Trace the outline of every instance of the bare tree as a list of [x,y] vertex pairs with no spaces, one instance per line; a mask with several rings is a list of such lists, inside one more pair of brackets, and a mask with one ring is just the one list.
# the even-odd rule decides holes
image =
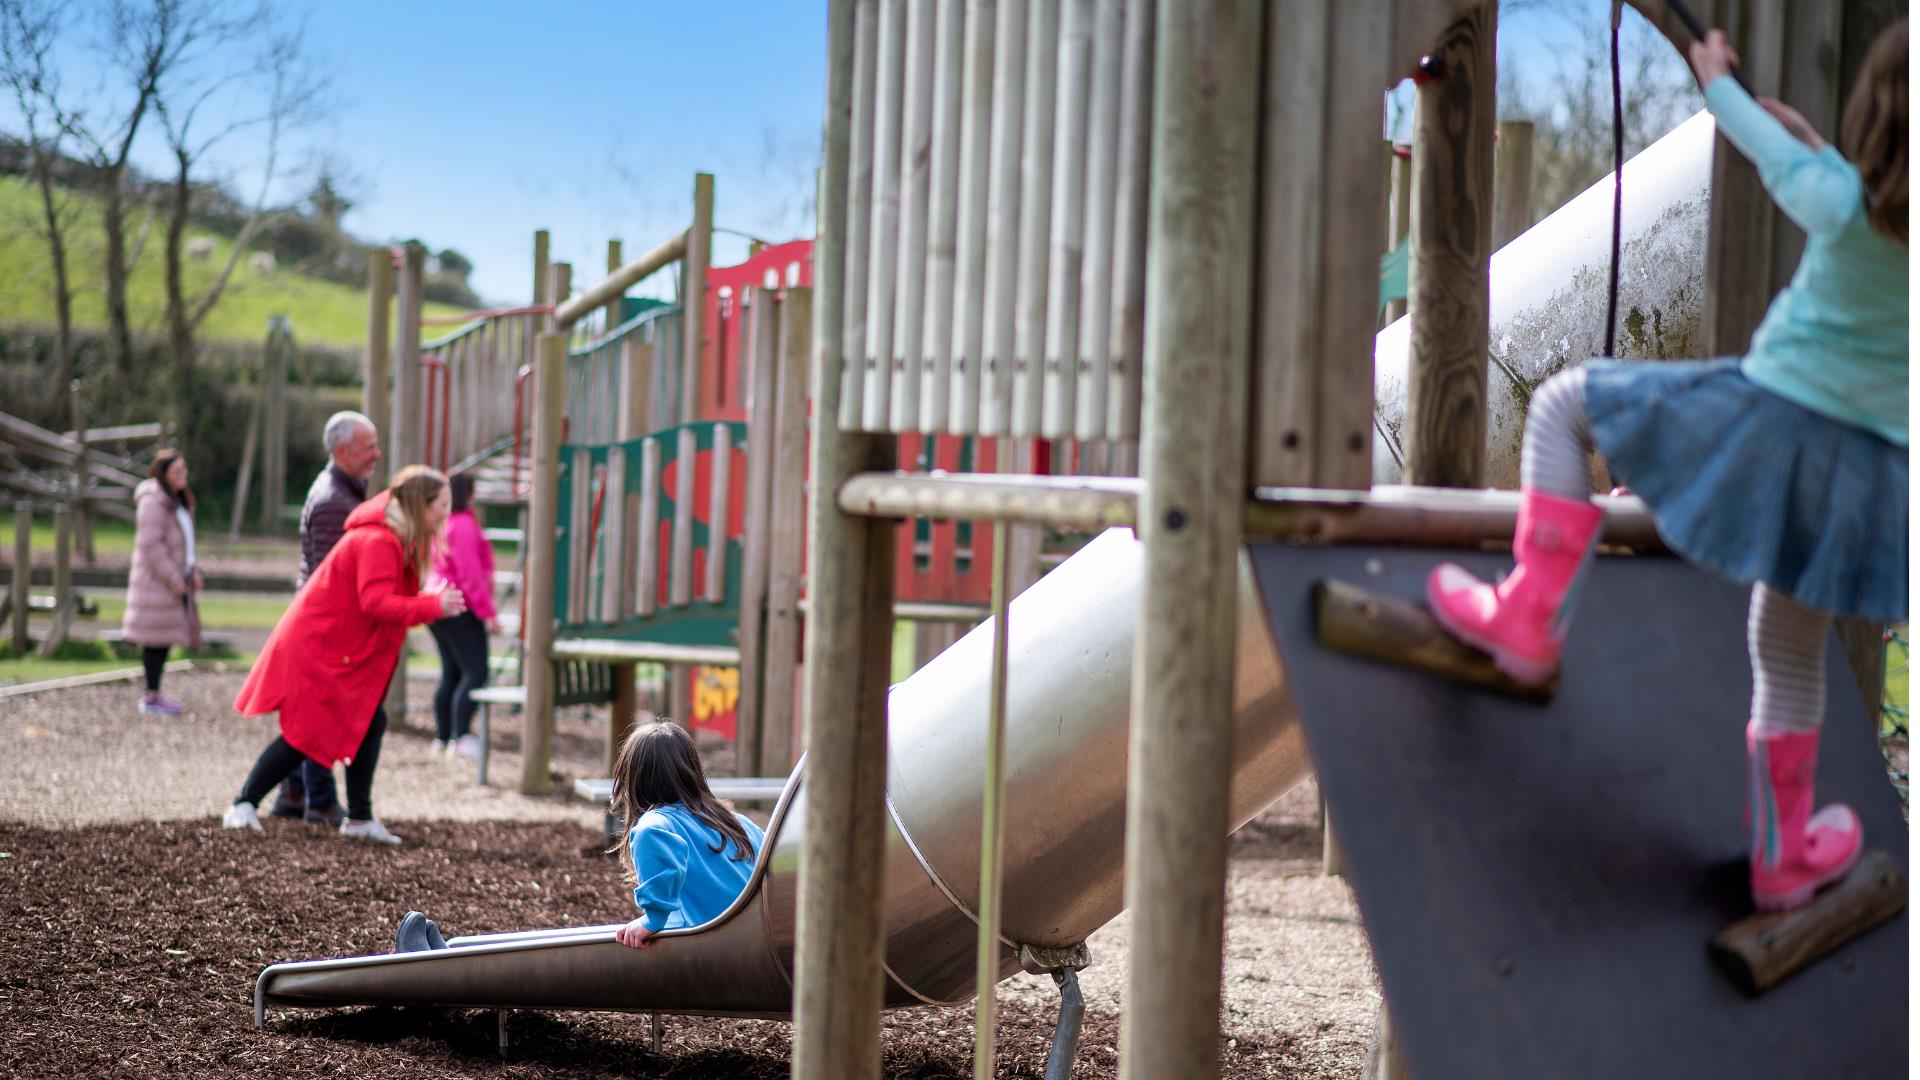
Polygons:
[[[1525,82],[1518,76],[1521,65],[1501,57],[1498,93],[1503,118],[1533,121],[1536,130],[1531,199],[1532,221],[1538,221],[1609,173],[1613,166],[1613,133],[1610,46],[1606,4],[1569,5],[1537,0],[1505,0],[1502,6],[1503,29],[1518,22],[1509,16],[1522,14],[1534,21],[1546,48],[1524,65],[1539,75]],[[1623,22],[1621,40],[1624,146],[1628,159],[1670,131],[1700,106],[1699,96],[1682,57],[1645,20],[1629,12]]]
[[[301,48],[299,28],[275,27],[265,7],[228,11],[211,2],[201,12],[196,33],[154,97],[173,165],[165,244],[166,316],[170,351],[176,374],[176,400],[189,401],[195,332],[223,295],[250,241],[274,215],[266,204],[276,175],[284,134],[320,115],[322,83],[310,70]],[[188,298],[182,269],[185,235],[192,212],[198,170],[210,152],[230,138],[256,130],[263,133],[258,191],[214,281],[196,297]],[[233,56],[255,51],[253,63],[236,67]]]
[[56,192],[56,174],[62,161],[66,134],[58,115],[59,80],[49,61],[55,43],[68,20],[65,0],[0,0],[0,84],[10,91],[22,125],[30,175],[40,194],[40,219],[35,223],[48,245],[56,319],[54,389],[59,415],[66,416],[72,406],[68,396],[74,375],[72,345],[72,313],[73,289],[68,266],[67,235],[74,216],[72,204]]

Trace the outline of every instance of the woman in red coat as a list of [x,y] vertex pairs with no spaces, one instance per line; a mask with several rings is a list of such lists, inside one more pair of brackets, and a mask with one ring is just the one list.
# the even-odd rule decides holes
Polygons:
[[371,786],[386,722],[379,709],[409,628],[466,611],[464,597],[456,588],[420,595],[419,588],[449,513],[450,495],[443,475],[423,466],[410,466],[395,476],[388,491],[360,505],[348,517],[344,534],[279,621],[235,701],[235,708],[249,716],[278,711],[281,733],[261,754],[223,820],[225,828],[261,830],[257,804],[307,757],[326,766],[345,761],[348,816],[341,828],[343,836],[390,844],[401,842],[371,814]]

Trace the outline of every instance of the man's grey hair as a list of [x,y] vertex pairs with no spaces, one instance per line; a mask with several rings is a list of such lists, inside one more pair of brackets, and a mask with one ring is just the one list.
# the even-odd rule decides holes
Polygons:
[[372,421],[362,413],[355,411],[339,411],[328,418],[323,430],[323,439],[326,450],[330,455],[350,440],[361,425],[378,434]]

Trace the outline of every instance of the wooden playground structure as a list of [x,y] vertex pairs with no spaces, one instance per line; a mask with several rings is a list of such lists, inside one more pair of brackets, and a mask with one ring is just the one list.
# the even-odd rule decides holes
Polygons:
[[[714,179],[697,176],[688,227],[580,292],[536,236],[533,302],[421,344],[421,252],[374,260],[366,411],[389,440],[387,460],[479,469],[482,500],[523,506],[523,686],[494,694],[524,707],[525,793],[545,792],[554,707],[589,700],[612,705],[611,748],[636,712],[635,664],[739,667],[736,737],[743,774],[784,775],[804,748],[809,790],[798,919],[794,1076],[826,1078],[878,1074],[888,693],[896,618],[967,625],[991,614],[997,643],[989,748],[1003,728],[1008,602],[1042,571],[1041,528],[1075,534],[1131,525],[1145,543],[1147,572],[1133,670],[1126,874],[1132,934],[1123,1075],[1200,1078],[1216,1073],[1236,599],[1243,540],[1479,546],[1510,539],[1516,502],[1484,486],[1489,262],[1495,238],[1494,4],[1457,0],[1314,0],[1278,8],[1248,0],[1003,0],[993,3],[832,0],[818,237],[757,252],[738,268],[710,267]],[[1702,13],[1738,41],[1748,79],[1831,131],[1850,69],[1819,58],[1857,55],[1885,14],[1832,0],[1723,0]],[[1714,156],[1705,337],[1709,355],[1737,354],[1796,261],[1799,243],[1743,158],[1722,145]],[[1371,490],[1381,237],[1390,219],[1408,229],[1412,339],[1404,488]],[[990,1075],[999,948],[1069,949],[1077,942],[1004,942],[997,926],[998,758],[990,758],[982,844],[978,1067]],[[1380,92],[1420,69],[1406,208],[1395,213],[1379,134]],[[1610,542],[1657,546],[1645,513],[1623,503],[1609,509]],[[677,267],[679,304],[626,300],[639,281]],[[1691,35],[1665,2],[1629,2],[1682,51]],[[1396,1069],[1392,1029],[1383,1011],[1379,1075]]]

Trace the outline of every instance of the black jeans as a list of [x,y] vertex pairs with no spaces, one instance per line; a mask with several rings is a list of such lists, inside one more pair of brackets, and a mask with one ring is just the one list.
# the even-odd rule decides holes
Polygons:
[[471,693],[487,684],[489,678],[487,633],[484,624],[471,611],[430,623],[429,629],[438,647],[442,663],[442,675],[434,696],[434,712],[436,723],[436,737],[443,742],[451,741],[469,733],[476,705],[471,698]]
[[[367,731],[346,770],[348,818],[364,821],[372,819],[371,788],[387,723],[384,707],[377,707]],[[237,802],[244,801],[258,806],[275,785],[288,778],[305,763],[317,764],[287,743],[283,736],[277,736],[260,755],[249,774]]]
[[142,659],[145,675],[146,689],[151,693],[157,693],[160,688],[163,671],[170,646],[149,646],[142,649]]

